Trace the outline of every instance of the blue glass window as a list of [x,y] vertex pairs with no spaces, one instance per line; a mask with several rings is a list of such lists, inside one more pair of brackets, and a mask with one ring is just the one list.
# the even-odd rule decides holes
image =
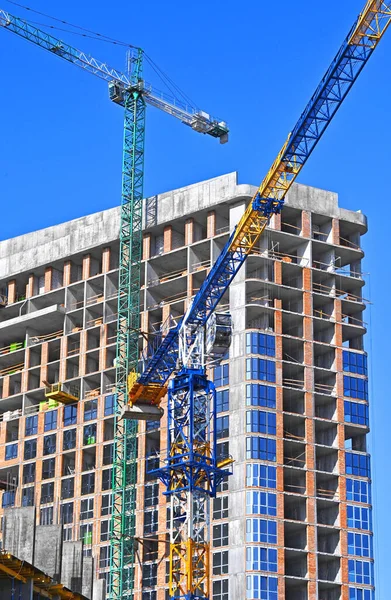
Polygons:
[[104,400],[104,416],[108,416],[114,414],[115,408],[115,398],[116,398],[115,394],[111,394],[107,396],[106,396]]
[[265,460],[276,461],[276,440],[268,438],[258,437],[246,437],[246,459],[261,459]]
[[213,380],[216,387],[224,386],[229,384],[229,364],[225,364],[214,368],[213,373]]
[[278,600],[278,579],[275,577],[269,577],[256,574],[246,576],[246,596],[247,600]]
[[227,390],[216,391],[216,411],[217,413],[229,411],[229,390],[227,389]]
[[365,354],[361,354],[344,350],[343,353],[343,371],[354,373],[362,375],[367,375],[367,357]]
[[259,411],[251,410],[246,412],[246,431],[254,433],[265,433],[271,435],[276,435],[276,414],[271,412]]
[[76,424],[77,420],[77,406],[75,405],[69,405],[64,407],[64,414],[63,416],[64,426],[68,426],[71,425]]
[[370,458],[368,455],[351,452],[346,452],[345,456],[346,460],[346,474],[351,474],[360,476],[365,477],[370,477]]
[[277,522],[273,520],[264,519],[256,518],[246,519],[246,542],[258,542],[272,544],[277,544]]
[[95,399],[87,401],[84,404],[84,421],[87,421],[92,420],[97,418],[97,406],[98,402],[96,398]]
[[276,408],[276,387],[268,386],[260,384],[246,384],[246,406],[257,406],[271,408]]
[[25,436],[28,436],[37,434],[38,424],[38,415],[32,415],[34,416],[30,416],[26,417],[25,428]]
[[249,354],[251,353],[254,354],[266,355],[271,357],[275,357],[275,337],[270,335],[265,334],[260,332],[250,332],[246,334],[246,353]]
[[348,561],[349,582],[370,585],[374,585],[373,566],[373,562],[358,560],[354,560],[352,559]]
[[363,400],[368,400],[368,380],[349,376],[344,376],[344,395],[346,396]]
[[267,465],[256,463],[251,463],[246,465],[246,486],[264,487],[274,489],[276,489],[276,466]]
[[252,546],[246,548],[246,570],[266,571],[273,572],[277,572],[277,550],[272,548],[265,548],[258,546]]
[[374,591],[370,589],[356,588],[349,587],[349,600],[374,600]]
[[246,379],[251,379],[264,381],[275,382],[276,378],[275,369],[275,362],[268,360],[254,357],[246,359]]
[[345,421],[350,423],[354,423],[369,426],[369,408],[367,404],[360,403],[348,401],[344,401],[344,405]]
[[273,516],[277,516],[277,498],[275,493],[266,492],[258,491],[250,491],[246,493],[246,514],[261,514]]
[[51,410],[45,413],[44,424],[44,431],[48,431],[53,430],[57,428],[57,409],[55,410]]
[[369,508],[358,506],[347,505],[347,515],[348,527],[354,529],[360,529],[370,531],[372,531],[372,510]]
[[37,439],[32,439],[34,440],[29,440],[25,441],[24,448],[24,459],[27,460],[32,459],[36,457],[37,443]]
[[372,536],[365,534],[358,533],[348,532],[348,554],[358,556],[372,558],[373,556],[373,545]]
[[370,482],[346,478],[346,483],[347,501],[359,502],[367,504],[371,504],[371,486]]
[[17,458],[18,448],[18,443],[16,442],[17,443],[10,444],[6,446],[5,455],[5,460],[10,460],[16,458]]
[[226,416],[218,417],[216,420],[216,439],[221,439],[229,436],[229,417],[227,414]]

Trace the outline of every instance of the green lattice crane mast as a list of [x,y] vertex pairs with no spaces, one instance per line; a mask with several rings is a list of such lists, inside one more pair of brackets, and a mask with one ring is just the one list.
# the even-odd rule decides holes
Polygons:
[[127,380],[130,372],[131,383],[136,379],[139,354],[140,303],[140,281],[142,250],[142,207],[143,195],[145,120],[146,104],[150,104],[177,118],[197,131],[220,139],[221,144],[228,140],[228,129],[225,123],[212,118],[208,114],[186,105],[174,98],[168,98],[143,81],[143,50],[133,47],[130,57],[130,73],[126,75],[33,26],[26,21],[0,10],[0,26],[105,80],[109,85],[109,96],[112,101],[124,107],[124,127],[120,240],[116,374],[116,397],[113,482],[113,507],[111,527],[111,574],[110,597],[114,600],[133,598],[135,550],[134,542],[135,528],[135,488],[137,473],[137,421],[120,418],[127,403]]

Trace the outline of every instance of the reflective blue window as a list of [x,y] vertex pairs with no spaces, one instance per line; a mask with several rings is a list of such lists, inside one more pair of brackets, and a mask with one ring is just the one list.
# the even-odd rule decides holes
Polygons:
[[246,514],[263,514],[272,516],[276,516],[277,512],[277,498],[275,493],[266,492],[258,491],[250,491],[246,493]]
[[104,402],[104,416],[108,416],[114,414],[115,408],[115,398],[116,398],[115,394],[110,394],[105,397]]
[[350,423],[354,423],[369,426],[369,408],[367,404],[360,403],[348,401],[344,401],[344,405],[345,421]]
[[344,395],[350,397],[364,400],[368,400],[368,380],[349,376],[344,376]]
[[227,390],[216,391],[216,411],[217,413],[229,411],[229,390],[227,389]]
[[265,334],[260,332],[250,332],[246,334],[246,352],[247,354],[251,353],[256,354],[265,355],[273,357],[275,356],[275,337],[270,335]]
[[274,466],[257,463],[251,463],[246,465],[246,486],[264,487],[274,489],[276,488],[276,467]]
[[10,444],[6,446],[5,455],[5,460],[10,460],[16,458],[17,458],[18,448],[18,443],[16,442],[17,443]]
[[364,557],[371,558],[373,557],[373,543],[372,536],[367,534],[348,532],[348,554],[351,555]]
[[374,577],[373,573],[374,569],[373,566],[373,562],[358,560],[354,560],[352,559],[348,561],[349,582],[362,584],[369,585],[374,585]]
[[57,413],[58,413],[57,409],[55,410],[51,410],[45,413],[44,424],[44,431],[48,431],[52,430],[57,429]]
[[344,350],[343,353],[343,371],[354,373],[362,375],[367,375],[367,357],[365,354],[361,354]]
[[272,435],[276,435],[276,414],[271,412],[251,410],[246,412],[246,431],[256,433],[264,433]]
[[360,476],[365,477],[370,477],[370,457],[365,454],[361,454],[353,452],[346,452],[345,456],[346,462],[346,474],[351,474]]
[[258,546],[252,546],[246,548],[246,570],[257,570],[273,572],[277,572],[277,550],[272,548],[265,548]]
[[259,437],[246,437],[246,459],[258,459],[269,460],[275,462],[276,460],[276,440],[274,439]]
[[229,384],[229,364],[225,364],[214,368],[213,373],[213,380],[216,387],[224,386]]
[[246,406],[256,406],[272,408],[276,408],[276,388],[274,387],[260,384],[256,384],[252,383],[246,385]]
[[278,596],[278,579],[275,577],[269,577],[258,574],[254,574],[246,577],[246,596],[247,600],[277,600]]
[[347,505],[347,515],[348,527],[354,529],[360,529],[370,531],[372,531],[372,510],[369,508],[353,505]]
[[218,417],[216,420],[216,439],[221,439],[229,436],[229,416],[227,415],[222,417]]
[[30,416],[26,417],[25,428],[25,436],[28,436],[37,434],[38,424],[38,415],[32,415],[34,416]]
[[349,600],[374,600],[374,591],[369,589],[358,588],[354,588],[350,587],[349,590]]
[[264,381],[275,382],[276,377],[275,370],[275,362],[268,360],[254,357],[246,359],[246,379],[251,379]]
[[246,542],[258,542],[272,544],[277,544],[277,522],[272,520],[256,518],[252,518],[250,519],[246,519]]
[[359,480],[346,478],[346,487],[347,499],[348,501],[359,502],[367,504],[371,504],[371,486],[370,482]]
[[64,426],[66,426],[76,424],[77,420],[77,405],[69,405],[64,407],[64,411],[63,416]]

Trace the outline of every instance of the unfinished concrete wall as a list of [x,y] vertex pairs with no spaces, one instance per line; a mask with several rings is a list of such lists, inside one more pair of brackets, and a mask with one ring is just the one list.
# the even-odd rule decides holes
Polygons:
[[34,565],[48,575],[57,581],[60,581],[61,572],[62,534],[62,526],[58,525],[48,525],[44,526],[36,526],[35,543],[35,552]]
[[35,507],[26,507],[17,509],[5,509],[4,515],[3,548],[21,560],[24,560],[32,564],[34,563],[35,518]]
[[62,556],[61,581],[65,586],[70,588],[74,592],[82,593],[83,562],[83,544],[80,540],[76,542],[64,542]]

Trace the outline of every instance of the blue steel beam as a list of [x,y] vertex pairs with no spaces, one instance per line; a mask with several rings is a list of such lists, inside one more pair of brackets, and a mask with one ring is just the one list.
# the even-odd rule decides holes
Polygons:
[[[388,27],[391,20],[391,2],[384,2],[380,0],[369,0],[347,36],[299,119],[258,190],[194,299],[191,309],[185,317],[187,324],[204,325],[241,267],[270,220],[272,214],[280,212],[287,192],[316,146]],[[139,383],[147,387],[152,382],[164,384],[171,375],[166,356],[170,356],[169,364],[175,366],[178,343],[178,336],[183,319],[173,334],[163,339],[159,348],[148,357],[143,374],[139,378]]]

